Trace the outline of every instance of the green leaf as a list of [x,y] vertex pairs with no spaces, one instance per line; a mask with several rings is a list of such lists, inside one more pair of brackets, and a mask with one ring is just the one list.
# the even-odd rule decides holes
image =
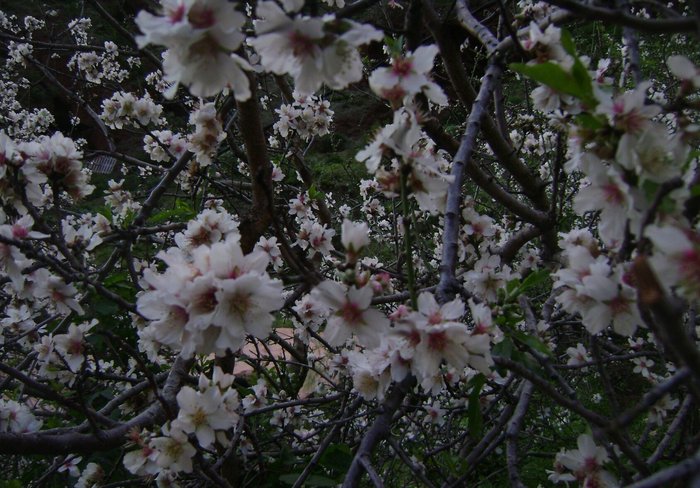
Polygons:
[[550,349],[536,337],[530,334],[520,331],[514,330],[511,334],[516,340],[525,345],[545,355],[549,356],[553,355]]
[[118,313],[120,309],[118,305],[114,302],[110,300],[99,295],[95,295],[89,302],[92,309],[98,316],[107,317],[111,317]]
[[585,129],[594,130],[598,130],[604,128],[606,125],[605,121],[598,117],[586,112],[579,114],[575,118],[577,125]]
[[0,488],[21,488],[25,485],[19,480],[15,479],[16,480],[0,480]]
[[485,382],[485,378],[481,373],[471,380],[473,385],[469,396],[468,407],[468,428],[471,436],[475,438],[479,438],[483,430],[483,418],[480,403],[480,393]]
[[522,74],[544,85],[548,86],[557,92],[573,96],[581,100],[588,108],[593,108],[597,105],[597,101],[593,95],[592,84],[590,77],[586,69],[577,57],[570,74],[559,65],[552,62],[547,62],[533,65],[529,65],[521,63],[514,63],[510,64],[510,68],[514,71]]
[[567,53],[574,57],[578,57],[577,56],[576,48],[571,35],[569,31],[565,29],[561,29],[561,37],[560,39],[562,46]]
[[512,354],[514,347],[513,343],[508,337],[504,337],[502,341],[494,345],[492,349],[492,355],[505,358],[510,358]]
[[315,184],[313,184],[309,187],[308,191],[309,197],[310,199],[319,201],[325,199],[325,193],[321,191],[316,188]]
[[[550,278],[550,271],[546,269],[541,269],[531,273],[520,283],[509,291],[507,298],[511,300],[516,298],[520,295],[529,291],[545,283]],[[516,280],[515,283],[519,283]]]
[[352,463],[353,457],[351,448],[345,444],[331,444],[322,455],[318,464],[332,471],[335,471],[339,473],[345,473]]
[[153,215],[148,221],[152,224],[157,224],[175,220],[180,221],[188,221],[195,217],[196,213],[190,204],[190,203],[184,200],[176,200],[174,208],[164,210]]

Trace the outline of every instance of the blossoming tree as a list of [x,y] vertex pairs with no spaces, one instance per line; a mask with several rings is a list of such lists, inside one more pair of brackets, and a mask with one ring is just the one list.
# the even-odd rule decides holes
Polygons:
[[564,0],[481,3],[414,0],[303,1],[159,0],[128,11],[130,3],[89,0],[35,4],[9,1],[0,12],[0,301],[0,452],[5,486],[336,486],[532,486],[572,482],[585,486],[694,486],[700,482],[700,358],[697,307],[700,296],[700,179],[698,155],[700,69],[697,65],[698,5]]

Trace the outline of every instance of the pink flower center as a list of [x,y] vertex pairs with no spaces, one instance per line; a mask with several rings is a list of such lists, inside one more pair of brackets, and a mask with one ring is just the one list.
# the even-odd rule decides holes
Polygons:
[[605,196],[605,200],[609,203],[616,205],[622,205],[624,202],[624,194],[618,186],[613,183],[608,183],[602,187],[603,192]]
[[392,73],[399,78],[408,76],[413,71],[412,60],[404,58],[394,58],[392,66]]
[[630,307],[629,306],[629,301],[620,295],[618,295],[609,302],[609,306],[611,310],[613,315],[616,316],[620,314],[629,312]]
[[181,22],[183,20],[186,8],[184,4],[181,3],[177,8],[177,9],[171,12],[169,16],[171,24],[172,23],[173,24]]
[[12,228],[12,233],[15,238],[20,239],[27,237],[28,233],[28,229],[25,228],[19,225],[13,225]]
[[428,323],[431,325],[436,325],[442,323],[443,319],[441,314],[440,311],[438,311],[431,313],[428,317]]
[[343,307],[341,311],[342,316],[346,323],[351,324],[362,323],[362,311],[356,303],[350,302],[346,302]]
[[213,26],[216,22],[215,16],[213,10],[209,8],[205,8],[194,6],[188,15],[188,19],[194,27],[203,29],[208,28]]
[[447,346],[448,340],[446,333],[443,331],[437,332],[428,334],[428,347],[433,350],[440,351],[444,350]]
[[399,101],[403,99],[406,94],[405,90],[399,85],[397,85],[389,89],[382,89],[382,96],[386,99],[390,101]]
[[693,282],[696,284],[700,284],[700,253],[694,249],[690,249],[683,252],[680,262],[683,274],[686,280]]
[[298,31],[294,31],[290,34],[289,43],[292,48],[293,54],[296,57],[304,58],[313,54],[315,46],[314,40]]

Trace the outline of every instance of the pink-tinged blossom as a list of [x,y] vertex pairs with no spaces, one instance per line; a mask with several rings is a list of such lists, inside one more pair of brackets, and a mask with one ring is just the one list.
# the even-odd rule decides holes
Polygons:
[[558,64],[566,70],[570,70],[574,63],[574,59],[567,53],[561,43],[561,29],[552,24],[548,25],[544,32],[539,27],[536,22],[531,22],[529,28],[527,37],[522,42],[522,47],[536,58],[528,64],[537,64],[547,62],[553,62]]
[[[65,191],[76,200],[92,193],[95,187],[88,184],[88,176],[83,170],[81,160],[83,156],[82,152],[78,150],[73,139],[64,136],[59,131],[50,136],[44,136],[37,142],[24,145],[23,150],[29,158],[21,168],[26,178],[33,182],[51,181],[55,186]],[[39,172],[43,177],[37,180],[33,172]]]
[[588,184],[581,187],[574,199],[574,210],[579,216],[588,211],[601,211],[600,217],[599,232],[601,239],[608,247],[615,248],[622,244],[628,219],[632,219],[632,229],[640,216],[638,212],[634,209],[630,193],[630,187],[623,180],[618,171],[613,168],[602,164],[590,166],[588,176]]
[[75,298],[78,290],[71,284],[67,284],[60,278],[55,276],[51,276],[46,283],[41,284],[41,288],[37,292],[37,296],[44,298],[48,298],[50,302],[55,308],[58,313],[68,313],[74,311],[81,315],[85,312]]
[[226,134],[214,103],[201,103],[199,107],[190,113],[189,123],[195,126],[195,131],[188,136],[188,144],[187,149],[195,154],[197,162],[203,167],[210,165],[213,161],[219,144],[226,138]]
[[180,408],[178,416],[171,424],[171,429],[176,429],[188,434],[194,434],[200,446],[206,448],[212,445],[215,441],[215,431],[229,429],[235,425],[237,418],[224,408],[223,399],[218,387],[209,387],[199,392],[188,386],[184,386],[177,395],[177,401]]
[[467,272],[464,276],[464,285],[467,290],[478,295],[487,301],[492,302],[496,301],[498,290],[504,287],[511,270],[506,266],[502,268],[499,255],[485,255],[474,264],[473,270]]
[[419,46],[414,52],[409,52],[404,56],[393,56],[391,67],[376,68],[369,77],[370,88],[378,95],[394,103],[398,103],[419,93],[423,93],[430,100],[438,105],[447,106],[447,98],[442,89],[430,79],[429,74],[433,67],[435,57],[439,51],[436,45]]
[[678,287],[678,291],[687,299],[696,300],[700,297],[700,236],[693,231],[673,226],[653,226],[646,228],[646,235],[652,242],[654,246],[654,254],[650,261],[660,281],[669,287]]
[[585,295],[593,299],[588,305],[581,310],[583,324],[592,335],[604,330],[612,321],[613,330],[620,335],[631,336],[642,322],[638,309],[636,298],[636,290],[624,282],[620,273],[616,272],[609,276],[593,273],[583,278],[581,284],[577,288],[577,293]]
[[411,314],[409,319],[415,326],[419,338],[413,357],[413,368],[422,384],[427,383],[422,380],[433,378],[439,372],[442,361],[459,372],[469,365],[487,374],[492,361],[490,354],[490,339],[488,334],[473,334],[467,326],[459,321],[464,314],[465,308],[462,300],[456,299],[443,305],[439,305],[432,294],[425,292],[418,296],[418,311]]
[[188,357],[194,354],[225,354],[227,350],[236,351],[242,347],[247,333],[262,339],[269,333],[274,318],[271,313],[283,305],[282,282],[270,278],[265,271],[269,261],[267,254],[259,250],[244,256],[236,233],[230,233],[225,241],[216,242],[210,246],[201,245],[193,249],[190,257],[175,247],[157,256],[169,265],[163,275],[146,270],[144,280],[150,289],[138,298],[137,307],[141,314],[152,321],[148,328],[157,340]]
[[71,324],[66,334],[58,334],[53,337],[55,352],[59,354],[72,373],[77,373],[84,362],[87,345],[85,338],[86,335],[97,323],[96,319],[91,322],[79,324],[81,325]]
[[368,400],[377,399],[382,402],[392,379],[388,368],[389,364],[381,354],[377,354],[373,349],[362,353],[355,351],[348,352],[348,367],[351,373],[354,387],[364,399]]
[[690,91],[700,89],[700,69],[696,66],[686,56],[680,55],[669,56],[667,60],[667,65],[670,72],[685,84],[681,91]]
[[646,93],[651,84],[646,81],[633,90],[624,93],[613,98],[603,98],[596,108],[596,112],[606,115],[611,125],[622,132],[627,135],[640,133],[648,126],[652,118],[660,113],[661,109],[657,104],[646,104]]
[[641,374],[645,378],[650,379],[652,373],[649,369],[655,364],[653,360],[649,359],[646,357],[640,357],[638,358],[633,358],[632,361],[634,364],[633,373]]
[[281,252],[276,237],[266,238],[262,235],[255,246],[254,251],[261,251],[267,254],[269,260],[272,265],[274,270],[277,271],[282,268],[283,262]]
[[78,456],[70,456],[58,467],[57,472],[64,472],[68,473],[72,477],[80,477],[80,470],[78,464],[82,461],[82,457]]
[[687,158],[687,147],[681,141],[679,136],[670,134],[666,126],[659,123],[651,122],[637,134],[625,134],[619,141],[615,157],[616,162],[626,169],[634,170],[642,179],[660,183],[681,175],[682,168]]
[[4,131],[0,131],[0,179],[4,178],[6,173],[8,164],[11,164],[16,156],[16,146],[14,142]]
[[618,482],[613,475],[603,469],[603,465],[609,460],[606,450],[602,447],[597,446],[591,436],[586,434],[583,434],[578,437],[577,442],[578,449],[561,452],[557,454],[555,464],[570,471],[574,478],[561,478],[556,481],[579,481],[583,487],[590,487],[611,488],[619,486]]
[[261,64],[267,70],[277,74],[289,74],[294,78],[296,91],[303,95],[311,94],[318,90],[324,83],[332,89],[340,89],[362,78],[362,63],[356,47],[364,44],[382,39],[383,34],[375,28],[348,20],[337,20],[330,16],[322,18],[314,18],[298,14],[291,18],[282,8],[272,1],[262,1],[257,4],[256,13],[260,20],[255,22],[256,37],[248,41],[261,56]]
[[341,346],[353,335],[357,337],[357,343],[370,348],[379,346],[381,336],[386,332],[389,326],[389,321],[382,312],[370,306],[373,294],[371,287],[367,286],[360,288],[346,286],[334,281],[324,281],[311,292],[315,300],[330,310],[325,331],[323,335],[331,346]]
[[567,361],[567,365],[576,366],[581,366],[592,361],[592,360],[587,350],[583,344],[578,343],[576,347],[571,347],[567,348],[566,353],[569,358]]
[[328,228],[323,224],[309,220],[305,220],[302,224],[297,235],[297,240],[294,245],[298,245],[301,249],[308,250],[312,256],[318,253],[325,256],[335,249],[332,243],[332,239],[335,234],[335,230]]
[[[21,290],[24,282],[22,270],[31,264],[24,254],[16,246],[9,243],[0,242],[0,268],[11,280],[13,287],[17,290]],[[16,239],[10,225],[2,225],[0,228],[0,237],[10,240]]]
[[377,171],[384,156],[389,156],[392,152],[398,156],[407,157],[413,152],[413,148],[421,138],[422,134],[415,113],[407,108],[403,107],[394,113],[393,122],[384,127],[378,132],[373,141],[356,155],[356,160],[365,162],[368,172],[373,173]]
[[370,244],[369,228],[366,222],[353,222],[347,219],[343,221],[341,232],[341,241],[348,255],[354,256],[353,262],[356,259],[358,254],[362,249]]
[[0,432],[23,433],[36,432],[42,427],[42,421],[36,418],[27,405],[13,400],[6,400],[0,399]]
[[151,441],[150,445],[157,453],[156,460],[156,464],[161,468],[177,472],[183,472],[188,473],[192,472],[193,466],[192,459],[196,453],[196,449],[190,444],[185,434],[177,430],[170,430],[164,429],[164,436],[155,438]]
[[423,420],[424,423],[432,424],[437,425],[443,425],[445,421],[444,415],[445,409],[441,408],[439,401],[435,400],[432,404],[423,406],[425,407],[422,408],[426,411],[426,415]]
[[245,22],[245,16],[234,9],[236,4],[223,0],[162,0],[163,15],[156,16],[142,10],[135,20],[144,35],[136,37],[140,48],[148,44],[164,45],[168,49],[164,54],[163,66],[165,82],[174,83],[165,94],[172,98],[175,94],[178,83],[188,86],[192,94],[199,97],[207,97],[215,95],[225,88],[233,89],[235,98],[240,101],[247,100],[251,95],[248,78],[244,71],[252,69],[247,61],[233,52],[241,46],[244,36],[241,29]]

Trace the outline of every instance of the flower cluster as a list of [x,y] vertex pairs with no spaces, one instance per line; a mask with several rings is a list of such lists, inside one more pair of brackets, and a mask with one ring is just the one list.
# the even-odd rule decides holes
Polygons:
[[146,134],[143,139],[144,143],[143,149],[149,156],[152,161],[161,162],[166,162],[173,158],[178,158],[184,154],[188,147],[187,140],[181,134],[175,133],[169,130],[153,130],[150,134]]
[[[365,163],[368,171],[374,174],[381,192],[388,196],[395,196],[400,194],[402,170],[406,176],[406,185],[422,210],[432,213],[438,213],[444,210],[448,187],[453,177],[445,172],[448,165],[443,153],[437,151],[429,137],[421,131],[416,113],[407,107],[403,107],[394,113],[394,118],[392,123],[382,128],[371,143],[356,155],[357,160]],[[386,159],[388,164],[381,164]]]
[[139,297],[137,304],[139,313],[152,322],[140,333],[156,338],[158,342],[189,357],[195,354],[212,354],[222,355],[229,351],[237,351],[243,346],[247,333],[259,338],[265,338],[270,332],[273,320],[271,313],[282,306],[282,283],[269,277],[265,270],[269,263],[268,254],[258,250],[244,256],[241,250],[238,233],[228,232],[224,240],[208,244],[202,243],[192,247],[190,253],[177,248],[171,248],[157,256],[169,266],[163,274],[146,268],[143,278],[144,287],[148,290]]
[[613,488],[619,486],[617,481],[612,474],[603,469],[603,465],[610,460],[605,448],[597,446],[590,435],[583,434],[578,437],[577,442],[578,449],[559,452],[556,456],[555,469],[549,476],[550,481],[557,483],[578,481],[581,485],[587,487],[591,486]]
[[102,112],[100,116],[107,126],[114,129],[121,129],[126,126],[138,127],[153,124],[157,126],[164,122],[161,118],[162,106],[154,102],[147,92],[141,99],[129,92],[115,92],[111,98],[107,99],[102,102]]
[[290,136],[290,132],[297,135],[304,140],[307,141],[315,136],[322,136],[328,134],[334,113],[330,108],[330,103],[315,96],[311,95],[305,96],[295,93],[294,100],[292,104],[283,104],[276,112],[279,116],[279,120],[274,124],[273,128],[284,140]]
[[116,43],[107,40],[104,44],[105,50],[100,54],[94,51],[85,51],[76,53],[69,61],[67,65],[70,70],[77,70],[82,73],[87,81],[96,84],[101,84],[103,80],[113,81],[118,83],[123,81],[128,75],[128,71],[122,68],[118,61],[119,52]]
[[559,242],[566,250],[569,265],[555,273],[557,280],[554,284],[554,288],[562,288],[562,293],[557,296],[557,300],[567,312],[581,315],[583,324],[592,335],[602,331],[612,323],[614,330],[619,334],[631,336],[642,322],[637,305],[636,290],[628,283],[629,278],[622,266],[611,266],[605,256],[600,254],[595,247],[590,247],[594,242],[590,234],[578,233],[578,242],[588,242],[588,246],[570,244],[566,236]]
[[145,475],[150,474],[168,475],[180,472],[190,473],[193,468],[193,458],[197,450],[190,442],[188,435],[192,436],[201,448],[208,448],[215,444],[226,447],[230,442],[225,433],[236,427],[241,407],[236,389],[232,387],[234,376],[224,373],[219,367],[215,367],[210,378],[203,374],[200,375],[196,389],[189,386],[182,387],[176,397],[179,409],[177,417],[162,428],[162,436],[157,437],[145,432],[131,434],[131,440],[139,449],[126,453],[123,462],[125,467],[133,474]]
[[195,131],[188,136],[188,150],[194,153],[197,161],[202,166],[207,166],[211,163],[220,142],[226,138],[226,134],[216,111],[216,106],[212,103],[207,103],[202,105],[190,114],[189,123],[195,126]]

